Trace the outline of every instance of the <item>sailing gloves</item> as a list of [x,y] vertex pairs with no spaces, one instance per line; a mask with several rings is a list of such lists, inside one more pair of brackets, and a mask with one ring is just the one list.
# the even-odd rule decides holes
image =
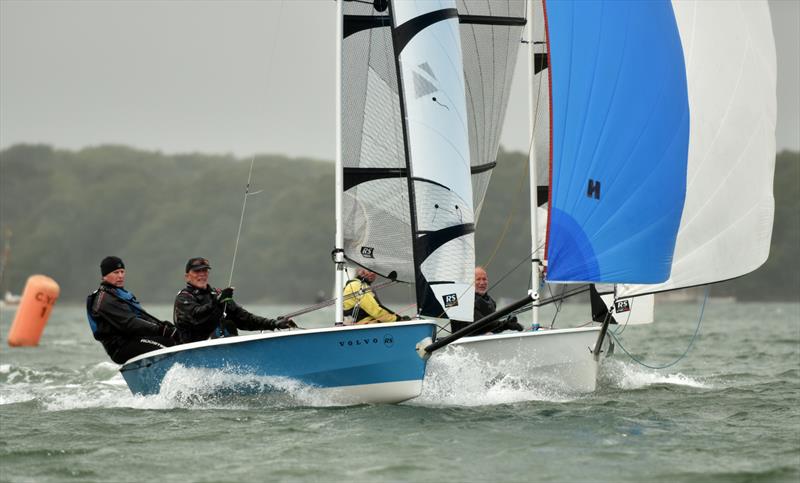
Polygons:
[[411,319],[411,317],[406,315],[398,315],[397,317],[397,321],[410,321]]
[[496,322],[494,327],[491,331],[492,333],[497,334],[503,332],[507,330],[519,331],[523,331],[524,329],[522,325],[518,323],[518,320],[516,316],[512,316],[506,319]]
[[516,316],[512,316],[507,319],[505,323],[502,327],[503,330],[523,331],[524,329],[522,325],[518,323],[518,320]]
[[293,320],[291,319],[278,318],[275,322],[275,328],[283,330],[297,328],[297,326]]
[[257,322],[257,326],[254,330],[268,330],[272,331],[278,329],[282,330],[289,329],[297,328],[297,326],[292,319],[285,319],[283,318],[273,319],[258,317]]
[[168,322],[163,322],[161,329],[162,333],[161,335],[177,342],[179,341],[179,335],[176,327]]
[[233,297],[234,287],[227,287],[219,292],[216,297],[217,304],[223,305],[233,301]]

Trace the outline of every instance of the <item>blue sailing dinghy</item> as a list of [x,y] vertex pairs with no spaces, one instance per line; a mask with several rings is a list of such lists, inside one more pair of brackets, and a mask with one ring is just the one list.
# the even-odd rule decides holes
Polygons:
[[[473,197],[470,176],[470,151],[458,16],[455,0],[374,3],[337,2],[337,58],[341,61],[337,77],[336,230],[334,256],[336,305],[335,327],[225,338],[185,344],[152,352],[128,361],[120,370],[134,394],[158,394],[172,368],[203,369],[267,378],[266,391],[270,389],[269,379],[289,379],[319,390],[338,403],[394,403],[420,395],[428,354],[423,350],[435,338],[436,319],[451,318],[466,319],[472,315],[474,255]],[[344,327],[342,295],[346,262],[364,267],[393,280],[416,284],[418,320]],[[378,25],[378,34],[366,28]]]
[[390,324],[337,327],[260,334],[214,339],[175,346],[144,354],[126,362],[120,370],[131,391],[136,394],[151,395],[160,393],[165,376],[174,367],[208,369],[246,375],[255,379],[266,378],[268,390],[270,378],[287,378],[320,390],[327,400],[338,403],[394,403],[412,398],[420,394],[426,361],[414,349],[421,342],[429,342],[434,335],[435,324],[423,322],[401,322]]

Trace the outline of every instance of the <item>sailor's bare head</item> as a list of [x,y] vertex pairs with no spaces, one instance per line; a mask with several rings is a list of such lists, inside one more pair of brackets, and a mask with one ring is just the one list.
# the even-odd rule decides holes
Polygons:
[[359,278],[368,282],[371,283],[376,279],[376,274],[373,272],[364,268],[358,268],[357,273],[358,278]]
[[488,289],[488,277],[487,273],[483,267],[477,266],[475,269],[475,292],[480,295],[484,295]]

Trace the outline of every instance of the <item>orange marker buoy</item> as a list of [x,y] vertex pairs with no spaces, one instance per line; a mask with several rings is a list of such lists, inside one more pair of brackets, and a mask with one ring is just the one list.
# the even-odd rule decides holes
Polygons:
[[60,292],[59,285],[52,278],[42,275],[33,275],[28,278],[13,322],[8,337],[8,346],[37,346],[45,326]]

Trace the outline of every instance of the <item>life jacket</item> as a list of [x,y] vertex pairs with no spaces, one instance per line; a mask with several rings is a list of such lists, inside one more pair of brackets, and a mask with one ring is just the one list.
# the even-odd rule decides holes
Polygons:
[[347,281],[345,285],[346,290],[351,283],[358,282],[358,289],[352,289],[350,293],[345,296],[345,305],[348,299],[353,299],[353,306],[343,310],[343,314],[346,321],[352,323],[360,321],[363,317],[358,317],[361,315],[359,310],[364,283],[361,279],[356,278]]
[[93,335],[96,339],[96,335],[98,328],[97,323],[92,315],[92,308],[94,304],[95,299],[100,289],[97,289],[88,296],[86,300],[86,310],[88,322]]
[[[120,288],[116,288],[113,292],[104,290],[108,294],[116,297],[129,305],[139,318],[144,312],[141,305],[132,293]],[[88,322],[93,335],[97,339],[98,324],[92,315],[92,309],[96,298],[101,289],[97,289],[88,296],[86,300],[86,309]]]

